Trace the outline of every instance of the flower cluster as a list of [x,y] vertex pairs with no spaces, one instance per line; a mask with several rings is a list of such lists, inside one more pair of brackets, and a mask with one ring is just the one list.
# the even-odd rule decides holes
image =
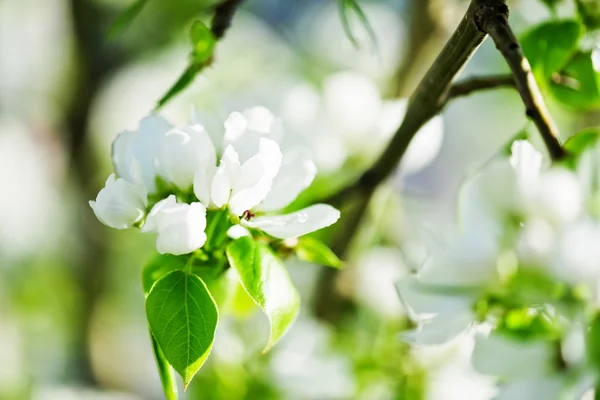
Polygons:
[[[287,215],[275,214],[294,200],[300,192],[310,185],[316,173],[315,165],[302,150],[296,149],[283,153],[276,141],[272,139],[278,131],[278,122],[266,108],[256,107],[240,112],[232,112],[222,125],[209,121],[204,125],[215,132],[210,132],[200,123],[175,127],[161,117],[150,116],[142,120],[137,131],[127,131],[119,134],[113,143],[112,156],[115,174],[110,175],[104,187],[90,204],[98,219],[107,226],[118,229],[138,227],[144,232],[155,232],[157,236],[156,244],[158,252],[178,255],[190,253],[202,247],[206,241],[207,213],[228,211],[230,221],[247,229],[256,229],[276,238],[286,239],[300,236],[333,224],[339,217],[339,211],[329,205],[317,204]],[[222,143],[215,143],[214,138],[222,134]]]
[[[589,376],[579,372],[588,361],[583,337],[595,317],[589,313],[595,306],[600,278],[600,216],[597,202],[600,186],[600,168],[597,147],[563,163],[544,168],[542,156],[528,141],[515,141],[510,158],[493,159],[463,190],[459,203],[460,230],[445,245],[433,250],[418,272],[398,282],[398,290],[404,305],[418,326],[404,335],[407,339],[423,345],[439,344],[466,332],[476,336],[472,364],[481,372],[497,376],[507,382],[500,393],[500,398],[554,398],[560,393],[573,393],[589,382]],[[547,397],[538,393],[551,393]]]

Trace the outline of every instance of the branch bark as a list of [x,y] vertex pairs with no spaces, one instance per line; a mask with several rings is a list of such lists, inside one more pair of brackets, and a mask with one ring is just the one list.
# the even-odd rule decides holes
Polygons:
[[566,154],[560,143],[558,130],[549,113],[534,77],[529,63],[522,50],[508,22],[509,9],[503,1],[493,0],[479,0],[482,5],[475,16],[475,21],[480,29],[491,37],[509,65],[516,83],[517,88],[526,107],[526,114],[536,125],[544,141],[552,160],[559,160]]
[[444,105],[451,100],[460,97],[467,96],[477,91],[500,88],[504,87],[511,88],[515,88],[515,81],[512,75],[496,75],[498,76],[477,77],[469,78],[454,84],[449,91],[444,102]]
[[218,4],[215,8],[214,14],[211,23],[211,31],[216,39],[218,40],[224,37],[231,24],[233,17],[237,10],[244,0],[225,0]]

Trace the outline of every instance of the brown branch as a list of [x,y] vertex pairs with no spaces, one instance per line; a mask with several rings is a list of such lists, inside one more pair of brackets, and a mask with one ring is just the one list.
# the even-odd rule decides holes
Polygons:
[[229,28],[234,15],[241,4],[245,0],[225,0],[216,6],[214,10],[214,14],[211,23],[211,31],[216,39],[218,40],[224,37],[225,34]]
[[522,50],[508,22],[508,8],[503,1],[493,0],[481,1],[482,6],[474,18],[479,28],[493,39],[498,49],[502,53],[512,72],[517,88],[526,107],[526,114],[536,125],[544,141],[552,160],[559,160],[566,154],[560,143],[558,130],[549,113],[534,77],[529,63]]
[[477,91],[493,89],[505,87],[510,88],[515,88],[515,81],[512,75],[496,75],[498,76],[478,77],[469,78],[452,85],[444,100],[444,105],[449,101],[456,98],[467,96]]

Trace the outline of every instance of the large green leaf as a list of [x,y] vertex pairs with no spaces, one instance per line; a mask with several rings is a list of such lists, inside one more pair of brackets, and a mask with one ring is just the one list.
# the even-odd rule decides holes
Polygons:
[[170,366],[165,357],[158,343],[150,331],[153,350],[157,364],[158,370],[166,400],[178,400],[178,394],[176,382]]
[[540,84],[545,85],[551,81],[553,74],[561,71],[567,64],[577,50],[579,42],[583,34],[581,26],[579,22],[572,20],[554,20],[539,25],[528,32],[521,38],[521,45],[524,53],[531,65],[533,72]]
[[287,331],[295,319],[299,311],[300,303],[299,296],[289,277],[283,265],[267,244],[256,242],[252,237],[242,237],[231,243],[227,249],[227,253],[230,265],[237,271],[242,285],[248,294],[265,313],[269,319],[271,325],[269,341],[262,352],[266,352],[271,349]]
[[183,271],[177,270],[168,274],[155,283],[146,300],[146,314],[152,333],[156,339],[168,363],[182,376],[185,386],[187,386],[195,374],[203,364],[212,348],[216,328],[218,321],[218,312],[215,302],[203,281],[198,277]]
[[597,0],[577,0],[575,1],[578,13],[586,27],[591,30],[600,29],[600,2]]
[[295,248],[296,255],[302,260],[315,264],[337,268],[342,267],[342,261],[337,257],[333,251],[322,242],[314,238],[307,236],[305,236],[298,239],[298,243]]
[[550,86],[552,93],[556,99],[573,108],[587,110],[600,107],[600,65],[595,67],[592,57],[592,52],[577,52],[560,73],[561,79],[564,83],[559,82]]
[[586,344],[588,362],[593,369],[596,373],[596,374],[600,373],[600,312],[596,312],[594,316],[592,317],[587,331]]

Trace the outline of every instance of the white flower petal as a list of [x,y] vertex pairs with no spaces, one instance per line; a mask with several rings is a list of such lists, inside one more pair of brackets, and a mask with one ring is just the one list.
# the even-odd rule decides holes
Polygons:
[[557,400],[561,398],[561,390],[564,383],[560,376],[556,376],[546,377],[542,377],[534,379],[523,379],[510,382],[504,386],[499,394],[495,399],[498,400],[531,400],[536,399],[553,400]]
[[154,232],[158,229],[157,224],[157,216],[162,209],[171,207],[177,204],[176,195],[171,195],[166,198],[156,203],[146,218],[145,222],[142,228],[141,227],[141,232]]
[[278,174],[274,179],[271,189],[260,205],[258,209],[266,211],[275,211],[283,208],[289,204],[305,189],[312,183],[317,171],[315,165],[305,152],[295,152],[284,155],[281,167]]
[[236,182],[241,174],[241,167],[239,161],[238,155],[232,146],[227,146],[225,150],[219,166],[216,171],[211,183],[211,200],[214,205],[219,208],[225,205],[229,200],[234,182]]
[[555,355],[551,343],[540,340],[536,341],[532,340],[526,341],[507,337],[498,333],[493,333],[488,336],[482,335],[477,335],[472,357],[472,363],[474,368],[481,373],[509,379],[529,379],[543,376],[552,371],[553,367],[553,362]]
[[174,204],[170,200],[168,204],[163,204],[155,213],[157,237],[156,244],[158,252],[162,254],[168,253],[176,255],[187,254],[203,246],[207,238],[204,231],[206,227],[206,207],[199,202],[195,202],[190,204],[178,203]]
[[242,215],[244,211],[252,209],[261,203],[265,198],[271,189],[274,177],[278,172],[281,165],[282,157],[281,151],[277,143],[269,139],[261,138],[259,142],[259,152],[244,163],[241,167],[241,172],[239,177],[233,181],[231,198],[229,204],[229,208],[232,213],[238,216]]
[[337,221],[340,216],[340,212],[333,207],[325,204],[317,204],[287,215],[277,216],[265,216],[253,218],[249,221],[241,220],[242,225],[252,228],[259,229],[274,237],[284,239],[296,237],[304,235],[331,225]]
[[140,122],[140,126],[133,139],[133,154],[139,165],[143,182],[150,193],[154,192],[156,188],[156,175],[155,158],[160,148],[160,144],[166,133],[173,127],[170,123],[161,117],[152,115],[145,118]]
[[511,152],[510,163],[516,173],[518,182],[522,191],[530,190],[531,187],[539,177],[543,159],[542,154],[535,149],[531,144],[531,143],[525,140],[514,141],[511,147]]
[[193,185],[195,174],[200,170],[204,170],[209,166],[214,166],[216,163],[216,156],[214,147],[210,138],[204,129],[201,125],[187,126],[177,127],[167,132],[161,141],[156,160],[156,166],[161,176],[168,181],[173,183],[179,188],[183,190],[189,189]]
[[95,201],[90,201],[90,205],[98,219],[107,226],[117,229],[122,229],[131,228],[134,224],[142,219],[144,215],[146,202],[145,193],[140,191],[138,187],[121,178],[116,179],[115,174],[111,174],[107,180],[105,186],[99,193]]
[[134,160],[134,151],[133,142],[137,132],[125,131],[117,135],[117,136],[112,143],[112,158],[113,166],[117,176],[126,180],[133,184],[134,181],[134,173],[133,168]]
[[275,118],[269,109],[263,106],[257,106],[244,110],[242,114],[245,118],[247,122],[247,128],[253,130],[264,133],[270,133],[275,122]]

